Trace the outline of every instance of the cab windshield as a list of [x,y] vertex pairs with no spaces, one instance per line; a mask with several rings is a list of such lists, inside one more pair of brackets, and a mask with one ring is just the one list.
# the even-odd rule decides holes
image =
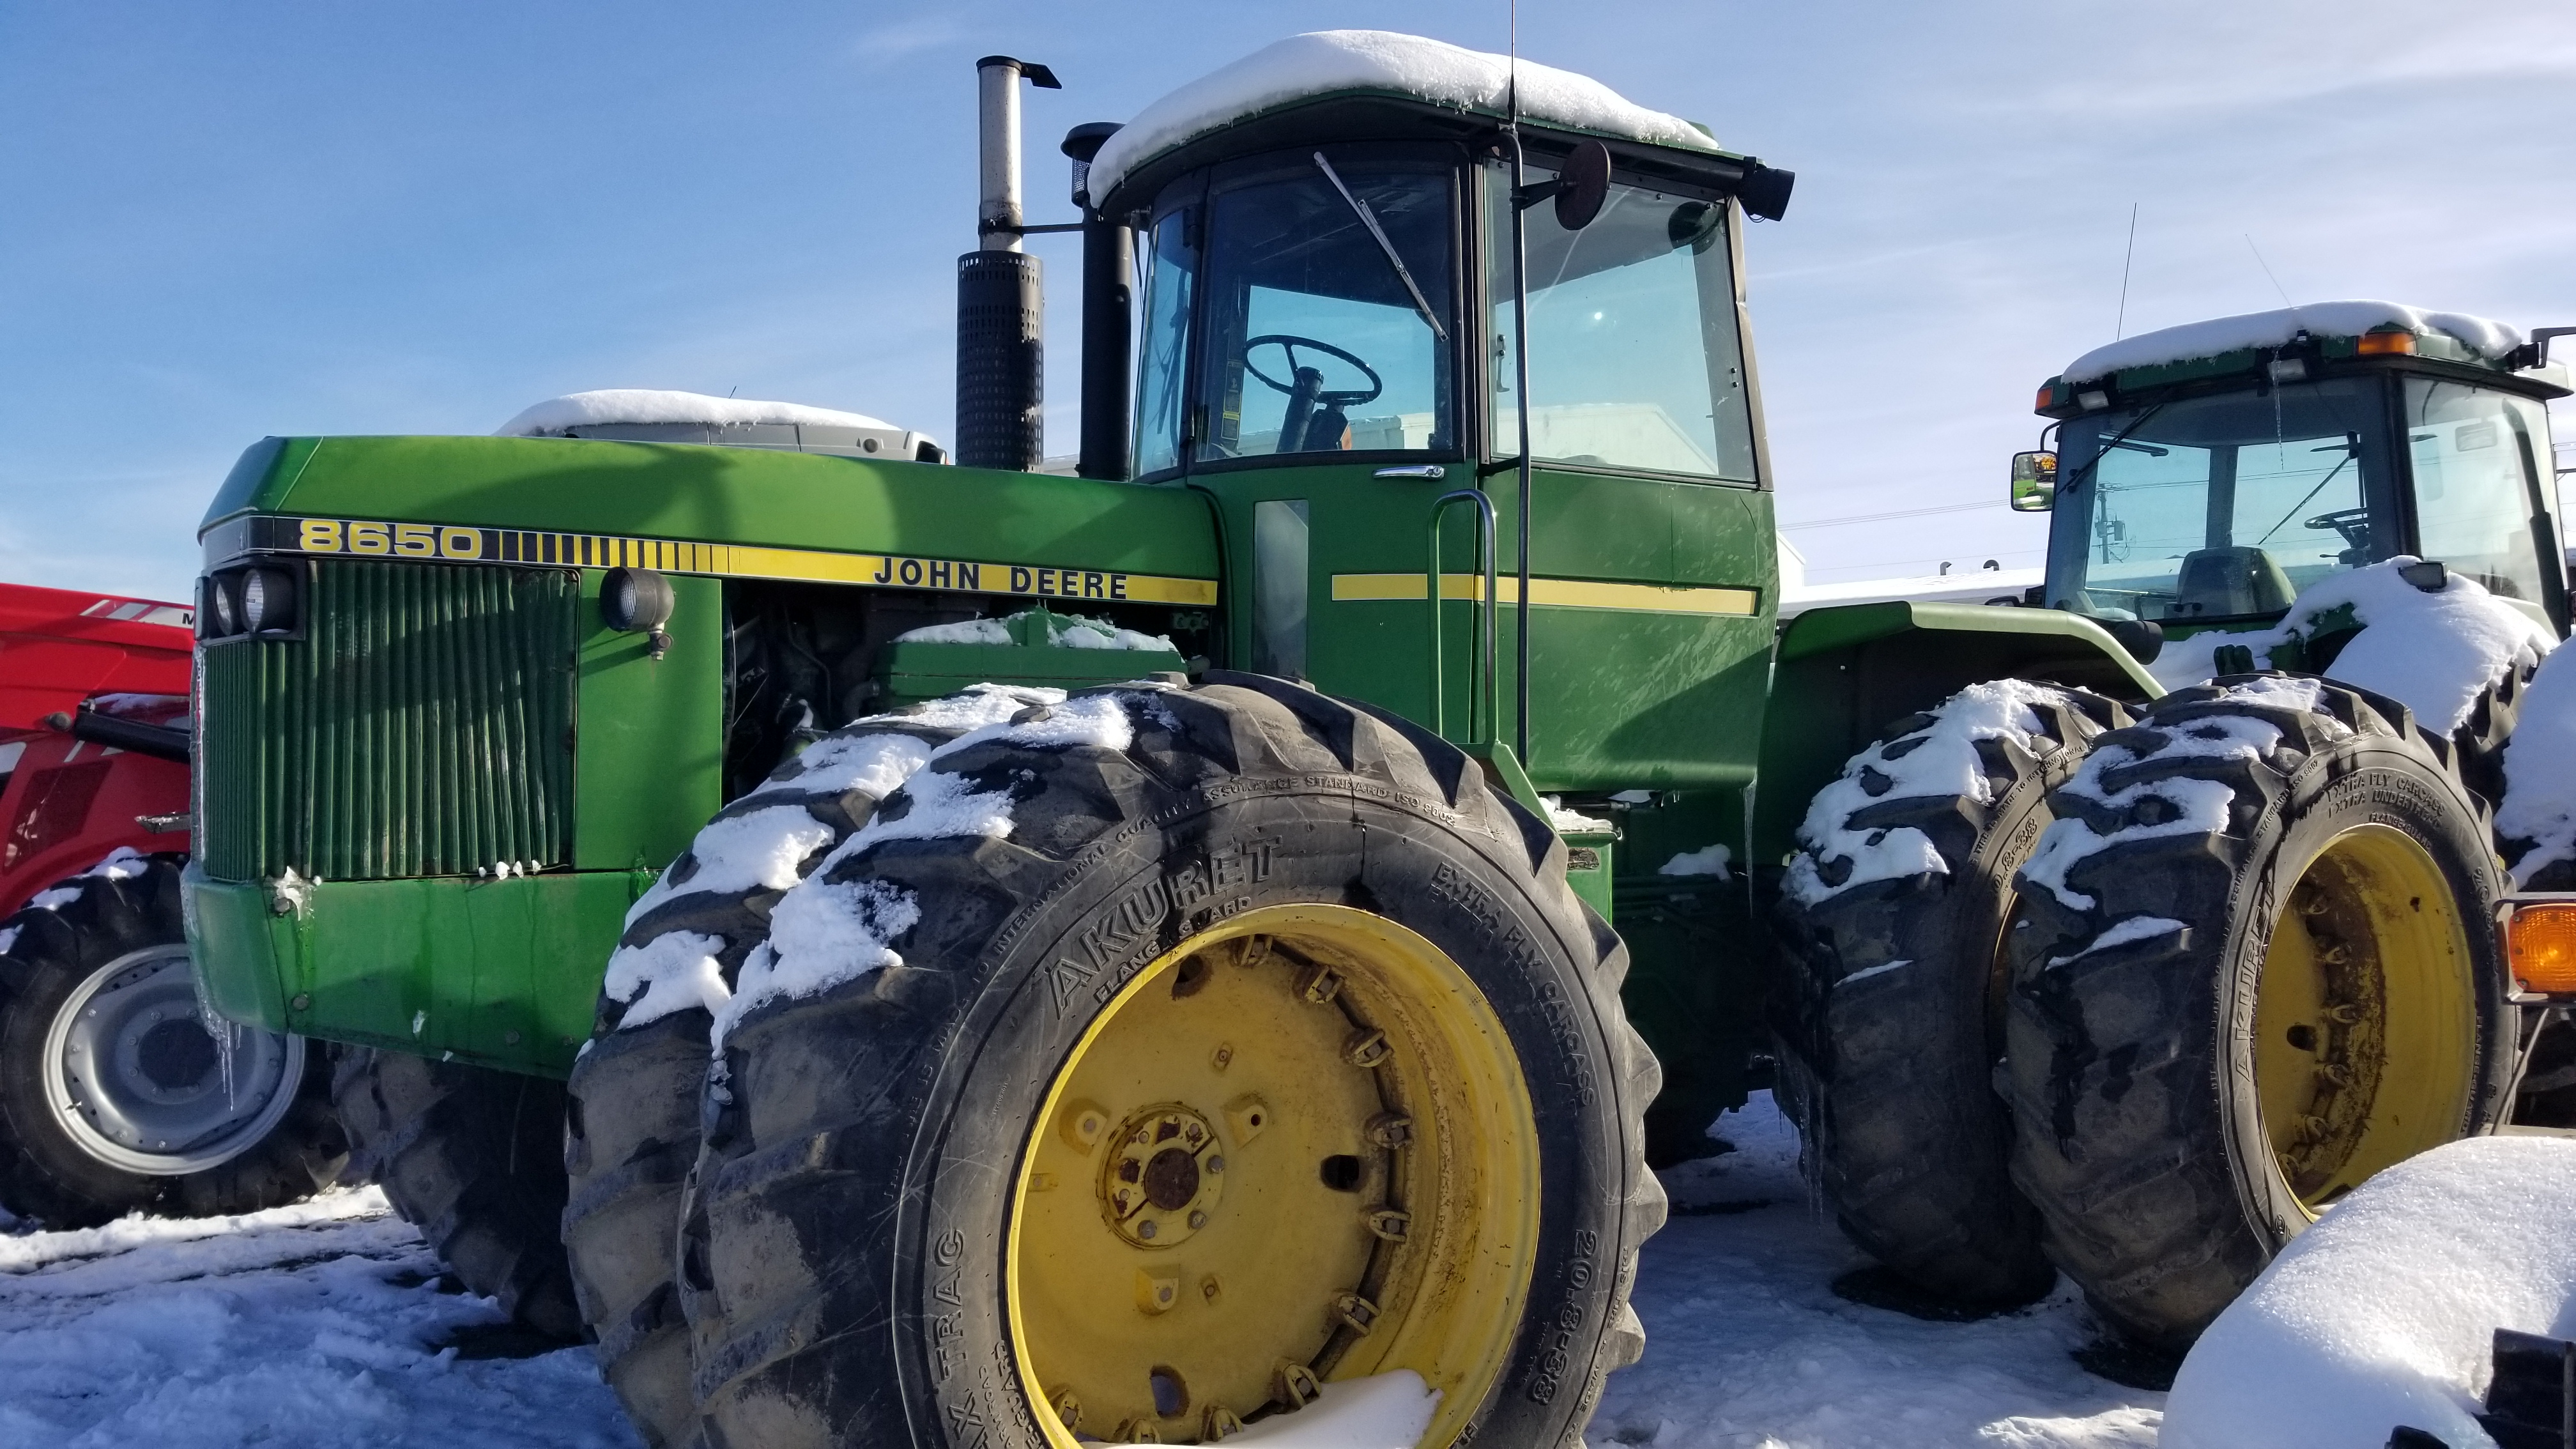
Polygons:
[[1200,462],[1288,454],[1454,450],[1453,168],[1374,155],[1369,147],[1329,146],[1299,151],[1240,177],[1219,179],[1209,200],[1202,282],[1205,335],[1199,358],[1201,415],[1191,427],[1193,454]]
[[2278,387],[2267,392],[2194,398],[2069,420],[2061,428],[2059,488],[2047,586],[2051,606],[2103,617],[2195,622],[2281,611],[2318,579],[2400,552],[2390,517],[2395,491],[2380,384],[2376,380],[2340,379]]

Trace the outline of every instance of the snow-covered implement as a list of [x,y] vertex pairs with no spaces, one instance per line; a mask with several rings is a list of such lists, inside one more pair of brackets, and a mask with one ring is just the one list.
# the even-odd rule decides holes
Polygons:
[[188,829],[189,610],[183,605],[21,585],[0,585],[0,889],[0,1210],[58,1227],[85,1226],[134,1211],[226,1214],[279,1204],[308,1194],[339,1171],[339,1134],[325,1099],[322,1055],[294,1037],[207,1018],[200,1010],[182,929],[179,873]]
[[[269,439],[245,455],[205,522],[213,596],[264,589],[271,624],[203,632],[204,851],[189,885],[208,996],[228,1014],[367,1047],[410,1068],[352,1079],[361,1142],[455,1142],[405,1211],[526,1248],[532,1204],[563,1194],[564,1275],[610,1378],[649,1441],[779,1444],[1210,1442],[1285,1414],[1426,1446],[1570,1444],[1643,1335],[1627,1303],[1638,1245],[1663,1217],[1652,1165],[1719,1150],[1705,1129],[1780,1064],[1838,1210],[1861,1240],[1938,1293],[2008,1302],[2045,1286],[2050,1215],[2013,1185],[2014,1123],[1996,1086],[2029,867],[2111,743],[2157,729],[2150,623],[2080,592],[2053,609],[1893,604],[1809,610],[1781,634],[1769,478],[1739,265],[1743,225],[1784,210],[1790,177],[1576,77],[1399,35],[1298,36],[1067,143],[1085,240],[1083,450],[1072,476],[1036,472],[1037,263],[1022,252],[1015,94],[1045,68],[987,57],[983,244],[961,266],[958,467],[919,434],[853,414],[669,394],[588,394],[535,408],[497,438]],[[2425,756],[2449,808],[2474,810],[2512,706],[2499,688],[2465,748]],[[534,1078],[563,1079],[566,1178],[501,1152],[546,1100]],[[1767,1016],[1765,904],[1783,894],[1795,953]],[[2458,363],[2477,396],[2546,393],[2539,373]],[[2429,352],[2351,362],[2374,385],[2447,364]],[[2403,704],[2373,700],[2355,736],[2413,741]],[[2269,623],[2291,598],[2190,614],[2187,625]],[[2342,571],[2419,545],[2390,522]],[[2097,957],[2147,937],[2126,918],[2091,926]],[[2532,638],[2563,633],[2564,593],[2538,596]],[[525,1284],[550,1282],[534,1255],[489,1253]]]

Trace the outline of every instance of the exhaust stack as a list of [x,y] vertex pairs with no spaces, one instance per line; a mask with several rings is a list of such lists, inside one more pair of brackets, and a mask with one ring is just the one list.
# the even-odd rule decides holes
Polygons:
[[980,189],[977,249],[959,257],[956,408],[957,459],[961,465],[1027,471],[1042,459],[1042,283],[1039,260],[1021,250],[1022,227],[1019,81],[1054,90],[1061,85],[1047,67],[996,54],[978,60]]
[[1073,203],[1080,209],[1083,244],[1080,447],[1077,474],[1082,477],[1123,481],[1130,476],[1132,463],[1129,427],[1132,276],[1132,233],[1126,225],[1103,214],[1089,192],[1089,165],[1099,149],[1120,127],[1116,123],[1094,122],[1073,127],[1060,147],[1073,162]]

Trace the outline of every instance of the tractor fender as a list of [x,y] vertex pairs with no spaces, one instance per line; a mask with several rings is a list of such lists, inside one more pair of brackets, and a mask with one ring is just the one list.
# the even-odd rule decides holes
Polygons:
[[1933,707],[1968,684],[2011,676],[2064,685],[2136,705],[2165,691],[2136,659],[2094,620],[2052,609],[1891,601],[1807,610],[1788,623],[1777,641],[1765,714],[1751,842],[1754,862],[1779,863],[1794,846],[1794,832],[1812,797],[1892,722]]

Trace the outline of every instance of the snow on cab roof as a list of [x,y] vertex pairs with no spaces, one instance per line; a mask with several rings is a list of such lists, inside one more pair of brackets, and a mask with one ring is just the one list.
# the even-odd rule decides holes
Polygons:
[[[1507,58],[1412,35],[1372,30],[1337,30],[1301,34],[1273,44],[1153,101],[1103,145],[1091,166],[1089,190],[1102,198],[1143,162],[1219,128],[1302,99],[1344,92],[1393,93],[1464,111],[1504,114],[1511,66]],[[1518,64],[1520,110],[1530,121],[1706,153],[1720,150],[1712,136],[1694,123],[1633,104],[1595,79],[1522,59]]]
[[2438,332],[2449,336],[2483,357],[2496,361],[2525,342],[2521,331],[2501,323],[2465,314],[2428,311],[2387,301],[2347,299],[2207,320],[2141,334],[2097,348],[2077,359],[2061,374],[2068,383],[2088,381],[2127,369],[2195,361],[2245,349],[2276,347],[2289,343],[2303,330],[2314,336],[2355,337],[2381,326],[2395,325],[2416,333]]
[[768,424],[850,428],[898,432],[904,430],[881,420],[861,414],[791,403],[717,397],[676,390],[608,389],[582,392],[550,399],[525,409],[496,430],[495,436],[562,437],[581,427],[629,424],[694,424],[712,426]]

